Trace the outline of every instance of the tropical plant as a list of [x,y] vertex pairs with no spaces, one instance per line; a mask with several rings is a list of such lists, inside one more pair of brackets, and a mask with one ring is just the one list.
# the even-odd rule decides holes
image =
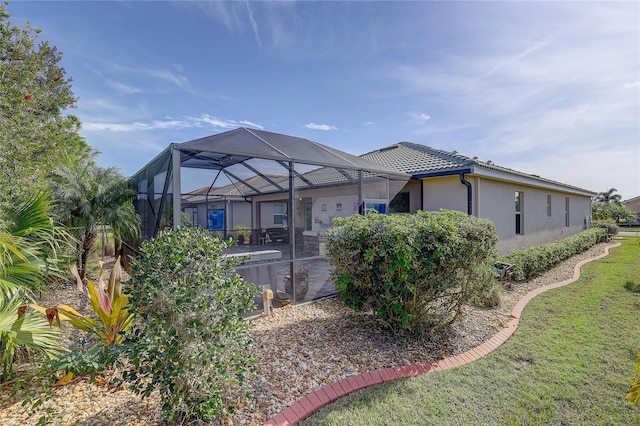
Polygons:
[[621,195],[614,193],[618,190],[614,188],[610,188],[610,189],[604,192],[598,193],[595,199],[598,202],[608,204],[620,204],[621,200]]
[[43,192],[33,195],[24,201],[19,201],[11,208],[6,207],[0,211],[0,292],[11,296],[17,289],[29,294],[33,291],[42,291],[46,276],[59,274],[58,259],[64,250],[64,246],[68,243],[70,236],[64,228],[55,224],[49,215],[52,205],[47,199],[47,193]]
[[129,311],[128,296],[122,291],[122,270],[119,256],[115,262],[109,276],[106,287],[103,278],[103,262],[99,261],[100,270],[97,282],[88,280],[86,290],[76,266],[72,265],[71,270],[77,281],[78,288],[83,292],[87,293],[94,313],[98,320],[90,316],[83,315],[71,307],[62,304],[47,308],[32,303],[27,305],[45,314],[50,325],[56,320],[59,327],[61,321],[67,321],[72,325],[79,329],[93,334],[100,339],[102,345],[120,344],[125,338],[124,333],[133,325],[134,314]]
[[629,221],[634,221],[638,214],[619,204],[611,203],[594,202],[592,205],[592,215],[595,220],[611,220],[618,224]]
[[56,211],[62,221],[74,231],[77,240],[76,255],[80,279],[85,279],[88,258],[97,238],[100,224],[109,224],[117,242],[125,238],[138,238],[140,229],[140,220],[135,211],[132,201],[136,193],[129,187],[117,168],[104,168],[95,164],[93,158],[98,154],[94,151],[93,156],[74,161],[67,161],[65,165],[58,168],[53,172],[51,182],[53,190],[52,197],[57,200]]
[[26,312],[21,308],[24,296],[19,291],[12,294],[0,293],[0,350],[2,366],[2,374],[0,378],[0,383],[12,377],[15,352],[17,347],[27,347],[42,353],[49,358],[54,358],[66,351],[57,343],[62,332],[57,328],[51,328],[45,318],[32,312]]
[[230,386],[240,385],[253,370],[254,359],[249,350],[251,342],[250,322],[243,320],[243,314],[253,308],[257,289],[255,285],[247,282],[233,270],[235,259],[224,256],[223,250],[231,243],[214,237],[205,229],[198,227],[181,227],[176,230],[165,230],[158,236],[141,244],[143,256],[133,261],[132,302],[137,308],[138,319],[127,342],[128,358],[137,369],[125,372],[125,376],[134,391],[147,397],[156,388],[161,398],[163,416],[172,424],[192,424],[217,420],[227,410],[225,396]]
[[621,196],[614,193],[618,191],[614,188],[611,188],[607,191],[598,193],[592,205],[592,215],[595,220],[613,220],[618,224],[623,222],[636,220],[637,215],[636,213],[624,207],[621,203]]
[[241,244],[249,243],[251,238],[251,230],[249,227],[242,225],[235,225],[230,235]]
[[21,346],[35,349],[51,358],[63,352],[63,348],[57,344],[59,330],[50,328],[46,321],[41,316],[26,312],[20,308],[25,298],[29,299],[34,291],[42,290],[45,279],[55,268],[55,260],[68,234],[56,226],[48,214],[51,208],[46,193],[34,195],[25,201],[19,202],[11,209],[0,210],[0,348],[3,370],[1,380],[5,380],[11,375],[16,348]]

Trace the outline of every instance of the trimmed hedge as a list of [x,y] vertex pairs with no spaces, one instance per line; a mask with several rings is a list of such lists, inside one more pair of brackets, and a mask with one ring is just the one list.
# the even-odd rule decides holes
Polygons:
[[559,241],[519,251],[513,252],[505,256],[499,257],[498,262],[513,264],[512,273],[512,279],[515,281],[524,281],[533,278],[572,256],[583,252],[595,245],[605,241],[608,232],[607,228],[597,227],[583,231],[578,234],[571,236]]
[[332,264],[336,266],[334,277],[336,288],[347,305],[358,311],[371,308],[378,319],[385,328],[410,331],[419,327],[429,330],[448,325],[456,320],[463,305],[476,299],[493,284],[493,263],[497,238],[494,225],[488,220],[475,218],[460,212],[443,210],[439,212],[419,212],[413,215],[382,215],[373,213],[333,219],[334,226],[327,232],[327,254]]

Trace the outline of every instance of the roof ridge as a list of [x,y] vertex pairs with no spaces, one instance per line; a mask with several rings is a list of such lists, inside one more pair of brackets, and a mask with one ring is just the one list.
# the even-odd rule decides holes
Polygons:
[[412,142],[404,141],[406,142],[400,142],[396,145],[401,145],[422,152],[437,156],[444,159],[455,162],[460,162],[461,159],[462,161],[461,165],[476,165],[479,163],[477,161],[467,156],[457,153],[457,151],[447,151],[429,146]]

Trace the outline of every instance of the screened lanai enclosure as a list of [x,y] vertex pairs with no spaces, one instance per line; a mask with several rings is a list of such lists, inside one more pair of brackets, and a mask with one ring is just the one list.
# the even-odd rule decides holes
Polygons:
[[[129,180],[139,190],[135,208],[142,218],[142,238],[149,239],[166,227],[191,226],[204,227],[223,238],[233,238],[235,242],[225,255],[241,257],[244,261],[235,270],[262,290],[269,286],[278,304],[300,303],[336,294],[331,278],[331,267],[326,256],[325,236],[333,218],[365,213],[374,210],[382,214],[408,210],[408,199],[402,198],[402,191],[410,176],[307,139],[248,128],[238,129],[182,143],[173,143]],[[262,310],[262,297],[255,301]]]

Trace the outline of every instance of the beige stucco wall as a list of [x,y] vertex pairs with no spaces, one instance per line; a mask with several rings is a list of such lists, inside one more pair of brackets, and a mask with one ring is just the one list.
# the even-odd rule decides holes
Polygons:
[[[228,231],[231,230],[234,226],[241,225],[251,227],[251,204],[243,201],[231,201],[226,203],[226,207],[227,209],[225,218]],[[207,203],[197,203],[197,217],[199,226],[207,228],[208,226]],[[225,202],[221,201],[216,201],[208,204],[208,210],[225,209]]]
[[423,191],[423,205],[422,210],[427,211],[437,211],[441,209],[456,210],[467,213],[467,187],[460,182],[459,175],[442,177],[430,178],[424,180]]
[[[480,176],[466,175],[466,179],[472,184],[472,215],[488,219],[494,223],[499,240],[497,250],[502,254],[559,240],[582,231],[585,227],[585,217],[589,223],[591,216],[591,198],[586,196],[485,178]],[[460,182],[459,176],[423,179],[423,210],[434,211],[441,209],[448,209],[467,212],[467,187]],[[515,192],[523,192],[523,235],[515,235]],[[565,226],[565,197],[569,197],[569,227]],[[547,216],[547,195],[551,195],[551,216]]]

